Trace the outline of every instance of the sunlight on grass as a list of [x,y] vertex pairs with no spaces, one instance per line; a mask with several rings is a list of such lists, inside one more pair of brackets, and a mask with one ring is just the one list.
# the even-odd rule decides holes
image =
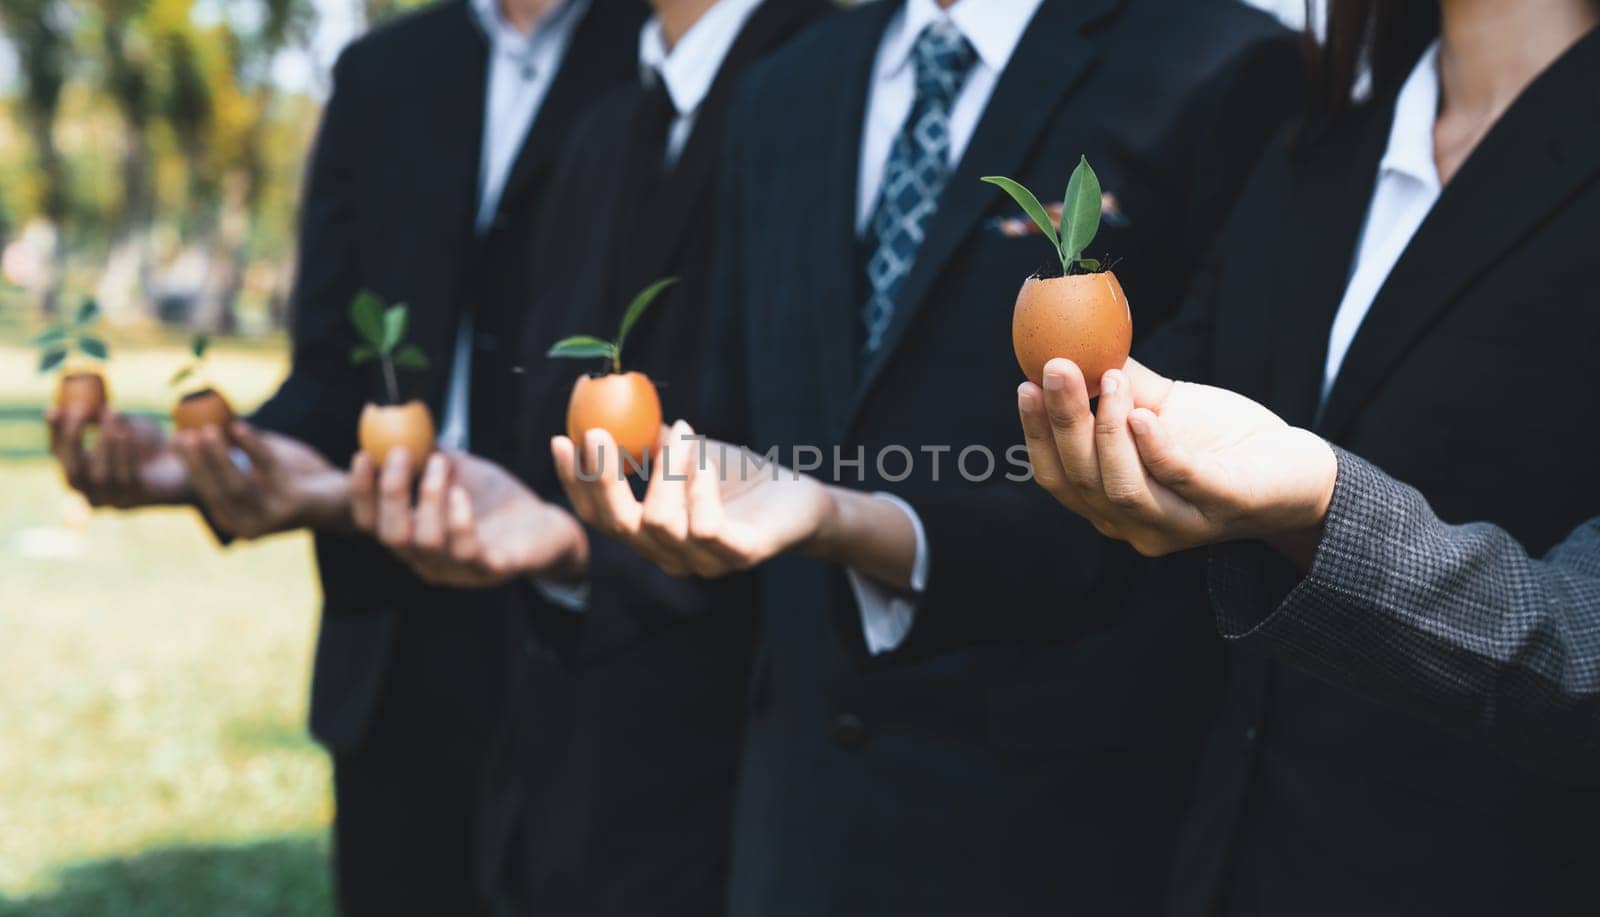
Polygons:
[[[300,534],[222,551],[189,509],[91,514],[61,486],[53,465],[43,458],[0,462],[0,915],[107,914],[322,914],[330,911],[326,856],[331,809],[328,762],[302,729],[318,601],[308,538]],[[109,372],[121,404],[160,409],[168,402],[163,380],[183,354],[181,340],[118,355]],[[245,406],[268,394],[283,370],[281,350],[219,347],[214,375]],[[0,346],[0,401],[43,405],[49,385],[33,375],[21,348]]]

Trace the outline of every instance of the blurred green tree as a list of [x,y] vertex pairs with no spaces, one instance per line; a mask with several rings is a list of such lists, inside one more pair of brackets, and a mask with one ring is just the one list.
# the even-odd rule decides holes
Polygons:
[[47,275],[39,285],[37,307],[47,318],[56,315],[67,244],[64,238],[71,209],[67,163],[55,138],[55,126],[71,61],[71,25],[67,10],[55,0],[0,0],[0,23],[13,38],[18,61],[22,118],[36,165],[36,200],[30,202],[31,209],[50,224],[53,245],[45,260],[48,266]]

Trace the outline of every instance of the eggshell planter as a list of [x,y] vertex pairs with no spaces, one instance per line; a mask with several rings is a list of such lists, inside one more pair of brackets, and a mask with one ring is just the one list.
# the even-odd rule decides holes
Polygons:
[[1131,312],[1125,295],[1114,273],[1108,271],[1051,278],[1028,278],[1020,289],[1013,314],[1013,343],[1018,362],[1027,379],[1042,385],[1044,363],[1059,356],[1074,361],[1083,372],[1091,397],[1097,397],[1104,372],[1123,366],[1128,358],[1132,336]]
[[363,409],[358,426],[358,441],[361,449],[380,469],[393,449],[403,447],[409,452],[413,469],[420,468],[422,462],[435,450],[436,438],[434,422],[427,406],[420,401],[413,400],[402,405],[384,406],[368,403]]
[[578,378],[569,401],[567,423],[568,435],[579,449],[583,449],[588,430],[605,429],[634,466],[641,466],[658,444],[662,422],[662,410],[656,387],[644,373],[631,372],[588,375]]
[[223,427],[232,422],[236,415],[225,397],[213,389],[208,388],[182,396],[174,407],[172,416],[175,428],[181,431],[197,429],[209,426]]
[[55,405],[65,414],[80,417],[97,417],[105,410],[109,399],[107,385],[102,375],[97,372],[86,371],[63,374],[59,380]]

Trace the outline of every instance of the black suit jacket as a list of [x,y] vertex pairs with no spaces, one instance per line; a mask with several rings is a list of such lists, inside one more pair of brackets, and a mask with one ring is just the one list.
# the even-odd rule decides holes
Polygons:
[[[519,893],[539,915],[705,917],[722,912],[727,878],[732,804],[756,620],[748,581],[707,584],[673,578],[622,546],[591,532],[590,598],[582,614],[548,605],[531,587],[523,592],[527,638],[537,651],[523,665],[511,717],[518,732],[514,759],[502,773],[502,798],[522,798],[524,842],[508,862]],[[553,341],[578,331],[612,336],[632,294],[656,277],[677,275],[681,282],[661,298],[629,336],[625,368],[645,371],[658,382],[668,416],[686,415],[696,400],[714,224],[713,198],[729,100],[747,69],[830,8],[823,0],[766,0],[748,18],[696,114],[692,132],[673,169],[647,194],[625,176],[630,160],[663,161],[662,140],[640,137],[637,116],[648,94],[637,83],[617,90],[595,105],[569,138],[544,206],[542,231],[525,263],[537,285],[524,334],[525,380],[519,420],[522,442],[513,467],[543,496],[558,499],[548,439],[565,428],[566,403],[576,376],[597,366],[543,357]]]
[[[1007,449],[1019,442],[1013,393],[1020,376],[1009,339],[1012,304],[1024,278],[1053,259],[1043,239],[1007,237],[995,223],[1021,213],[980,175],[1007,174],[1053,197],[1083,153],[1126,209],[1128,225],[1107,227],[1094,246],[1116,259],[1141,327],[1165,316],[1192,258],[1180,226],[1210,227],[1296,90],[1297,58],[1268,17],[1231,3],[1045,0],[1011,60],[929,226],[880,359],[862,372],[857,361],[865,262],[854,229],[862,116],[879,39],[899,3],[872,4],[823,23],[755,70],[730,121],[710,363],[714,370],[699,429],[760,450],[806,445],[868,455],[861,487],[894,491],[917,508],[931,539],[932,575],[907,645],[894,660],[867,660],[858,612],[840,569],[785,556],[759,570],[760,635],[736,824],[732,911],[736,915],[1150,913],[1160,908],[1170,856],[1221,661],[1191,653],[1210,622],[1149,605],[1118,617],[1098,598],[1107,556],[1128,561],[1028,484],[963,481],[955,466],[965,446],[987,446],[1004,473]],[[952,447],[936,474],[926,455],[906,481],[883,480],[872,456],[885,445]],[[1234,128],[1203,133],[1173,127],[1180,111],[1197,125],[1225,114]],[[1227,153],[1205,161],[1188,153],[1223,146]]]
[[[429,354],[431,369],[402,379],[407,396],[424,398],[438,419],[462,308],[470,301],[478,315],[473,392],[473,448],[490,455],[505,451],[499,392],[512,390],[504,343],[527,293],[501,283],[508,262],[524,254],[559,142],[588,102],[632,75],[642,5],[628,0],[593,0],[507,182],[493,227],[482,237],[474,233],[488,46],[465,2],[453,0],[383,26],[349,46],[335,66],[335,85],[311,159],[300,226],[298,270],[292,301],[293,371],[253,419],[258,425],[307,441],[337,466],[347,463],[356,448],[356,420],[364,403],[382,396],[375,369],[352,369],[347,356],[355,342],[346,310],[355,293],[364,287],[411,308],[411,338]],[[377,544],[366,538],[318,532],[315,548],[324,592],[324,618],[316,655],[311,714],[312,731],[335,752],[352,752],[367,743],[380,720],[394,730],[437,735],[440,752],[475,766],[502,707],[508,620],[504,595],[429,589]],[[426,686],[424,707],[378,716],[398,672]]]
[[[1600,37],[1589,35],[1534,82],[1502,117],[1447,186],[1384,285],[1354,340],[1320,416],[1317,405],[1329,329],[1343,292],[1392,118],[1393,97],[1376,102],[1303,148],[1276,150],[1253,178],[1222,244],[1213,285],[1169,339],[1152,345],[1151,365],[1242,391],[1418,489],[1444,521],[1496,523],[1536,553],[1545,551],[1600,506],[1592,460],[1600,426],[1600,310],[1594,309],[1592,243],[1600,227]],[[1221,900],[1227,914],[1366,915],[1589,914],[1600,896],[1595,863],[1600,854],[1600,791],[1538,776],[1484,746],[1241,649],[1232,654],[1226,707],[1209,749],[1175,887],[1177,913],[1202,915]]]

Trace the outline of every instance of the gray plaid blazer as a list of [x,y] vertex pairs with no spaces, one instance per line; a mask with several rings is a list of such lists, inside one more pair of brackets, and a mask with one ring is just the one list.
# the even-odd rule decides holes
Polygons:
[[1211,596],[1223,637],[1259,648],[1330,682],[1416,712],[1446,726],[1480,738],[1507,754],[1561,778],[1600,784],[1600,516],[1584,523],[1542,560],[1531,558],[1509,534],[1489,524],[1449,525],[1437,518],[1421,494],[1346,451],[1338,450],[1339,471],[1324,535],[1309,573],[1302,576],[1258,542],[1213,547],[1209,572]]

